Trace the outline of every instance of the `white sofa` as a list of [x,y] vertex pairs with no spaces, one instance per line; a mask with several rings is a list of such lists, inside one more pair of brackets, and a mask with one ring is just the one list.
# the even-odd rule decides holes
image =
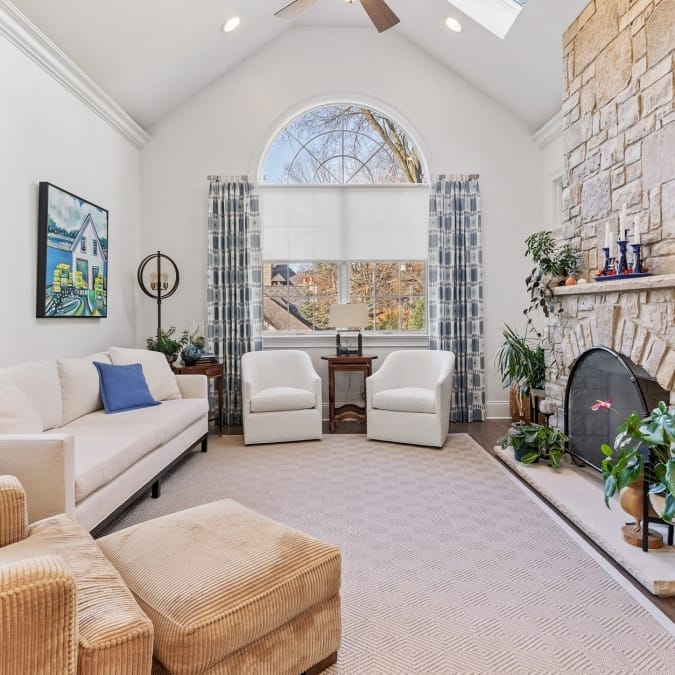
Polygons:
[[272,350],[245,353],[241,360],[242,392],[242,415],[245,444],[253,444],[320,439],[322,435],[322,402],[321,379],[315,370],[307,353],[300,350]]
[[452,352],[425,350],[398,350],[389,354],[378,371],[367,379],[366,393],[367,413],[367,437],[371,439],[437,447],[442,447],[448,434],[450,411],[452,381],[454,372],[455,356]]
[[[201,442],[205,452],[208,427],[207,379],[201,375],[174,376],[160,353],[111,347],[108,351],[76,359],[47,358],[0,369],[0,473],[16,475],[27,491],[30,522],[64,512],[92,531],[152,485],[153,496],[159,496],[159,478],[181,455]],[[119,364],[141,362],[151,393],[161,405],[111,414],[102,410],[97,372],[92,361]]]

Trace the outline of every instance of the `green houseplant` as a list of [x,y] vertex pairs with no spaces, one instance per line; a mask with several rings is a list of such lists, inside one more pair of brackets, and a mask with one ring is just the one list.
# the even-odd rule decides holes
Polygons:
[[530,304],[524,312],[528,319],[528,325],[532,325],[532,313],[541,310],[546,318],[554,310],[551,286],[571,275],[577,271],[579,263],[579,255],[568,244],[558,245],[555,241],[552,233],[549,229],[531,234],[526,240],[526,255],[532,259],[534,266],[531,272],[526,278],[526,285],[530,300]]
[[522,398],[529,395],[531,389],[540,389],[544,387],[545,381],[545,356],[543,347],[531,333],[529,326],[522,336],[509,326],[505,324],[502,330],[503,341],[498,349],[495,359],[495,364],[500,374],[502,384],[506,387],[514,387],[516,391],[517,411],[511,411],[515,419],[524,419],[526,405]]
[[163,353],[169,363],[173,363],[177,358],[178,354],[181,350],[189,341],[189,334],[186,329],[178,339],[174,337],[176,330],[176,326],[172,326],[166,330],[160,328],[156,336],[146,338],[146,346],[148,350],[157,351]]
[[[631,413],[622,425],[617,428],[618,433],[612,447],[606,444],[600,446],[605,457],[602,463],[605,505],[609,508],[609,499],[618,491],[629,486],[644,475],[649,485],[649,490],[652,503],[666,522],[673,523],[675,516],[675,411],[669,409],[665,402],[661,401],[646,418],[642,418],[635,412]],[[593,409],[611,409],[611,398],[607,401],[599,401]],[[646,462],[643,451],[646,447],[651,451],[652,463]],[[662,508],[655,507],[659,497],[663,500]]]
[[515,458],[523,463],[530,464],[536,462],[540,459],[547,461],[550,466],[555,468],[559,467],[566,449],[568,438],[561,430],[538,424],[513,424],[507,433],[498,440],[502,448],[513,447]]

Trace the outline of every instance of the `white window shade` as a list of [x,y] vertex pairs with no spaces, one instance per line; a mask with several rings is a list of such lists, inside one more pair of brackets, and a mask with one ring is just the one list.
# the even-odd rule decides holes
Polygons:
[[414,185],[376,186],[260,186],[263,239],[262,246],[264,260],[314,261],[326,260],[426,260],[428,249],[428,185]]

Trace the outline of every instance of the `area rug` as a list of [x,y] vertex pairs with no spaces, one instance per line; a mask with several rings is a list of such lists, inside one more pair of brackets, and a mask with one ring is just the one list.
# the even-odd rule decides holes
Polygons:
[[230,497],[264,514],[339,546],[343,555],[343,640],[337,664],[327,671],[330,675],[393,675],[469,673],[675,673],[675,637],[647,611],[509,478],[499,463],[465,434],[451,435],[442,450],[367,441],[363,435],[329,435],[320,441],[244,447],[241,437],[209,438],[209,453],[193,453],[164,481],[161,499],[141,499],[107,530],[113,531],[147,519],[220,498]]

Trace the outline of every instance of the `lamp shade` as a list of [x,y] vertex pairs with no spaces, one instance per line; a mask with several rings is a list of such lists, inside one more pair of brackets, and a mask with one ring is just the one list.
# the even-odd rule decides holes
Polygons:
[[360,329],[369,325],[369,319],[368,306],[365,304],[334,304],[329,307],[329,311],[328,326],[343,329]]

